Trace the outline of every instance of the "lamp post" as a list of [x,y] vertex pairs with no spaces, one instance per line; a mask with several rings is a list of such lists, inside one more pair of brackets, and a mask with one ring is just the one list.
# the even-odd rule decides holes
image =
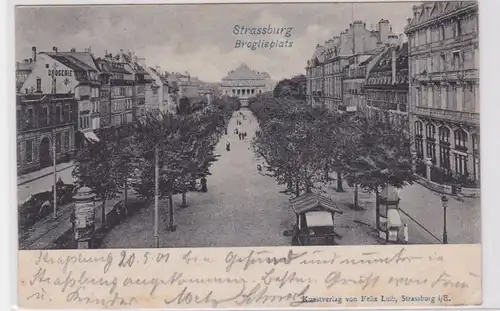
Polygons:
[[441,198],[442,205],[443,209],[443,244],[448,244],[447,231],[447,211],[448,199],[444,194]]
[[53,218],[56,219],[57,217],[57,188],[56,190],[57,184],[57,170],[56,165],[57,163],[56,158],[57,156],[56,151],[57,153],[56,146],[56,137],[55,130],[53,130],[52,137],[52,145],[53,165]]

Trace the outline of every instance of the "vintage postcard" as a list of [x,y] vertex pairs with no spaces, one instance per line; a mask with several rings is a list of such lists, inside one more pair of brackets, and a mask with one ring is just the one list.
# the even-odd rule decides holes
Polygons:
[[478,2],[472,1],[406,2],[252,3],[19,6],[15,9],[17,165],[19,266],[18,295],[19,307],[32,309],[131,308],[209,308],[424,307],[478,305],[482,302],[480,171]]

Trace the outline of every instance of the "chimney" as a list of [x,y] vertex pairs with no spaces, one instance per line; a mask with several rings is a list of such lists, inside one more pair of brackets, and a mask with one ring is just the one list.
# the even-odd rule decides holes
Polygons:
[[391,56],[392,54],[392,84],[395,84],[396,82],[396,48],[394,47],[390,48],[392,49]]
[[400,44],[400,40],[399,36],[395,35],[391,35],[389,36],[388,37],[388,44],[391,46],[398,46]]
[[53,46],[53,52],[56,53],[58,52],[58,50],[56,46]]
[[340,38],[339,36],[335,36],[334,38],[333,36],[333,44],[334,46],[338,46],[340,43]]
[[422,4],[418,4],[420,5],[414,5],[412,8],[414,17],[417,18],[420,13],[421,13],[422,9]]
[[32,55],[33,61],[37,62],[36,61],[36,48],[34,45],[32,48]]
[[388,38],[390,31],[390,25],[388,20],[382,19],[381,19],[378,24],[379,37],[379,41],[385,44],[386,43],[388,43]]

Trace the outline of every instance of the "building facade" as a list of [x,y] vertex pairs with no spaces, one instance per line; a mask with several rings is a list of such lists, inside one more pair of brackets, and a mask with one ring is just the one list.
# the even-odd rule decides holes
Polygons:
[[243,105],[248,105],[249,98],[273,90],[274,83],[266,72],[258,72],[251,69],[244,63],[237,68],[229,72],[227,76],[222,79],[222,94],[224,95],[238,97]]
[[346,69],[350,64],[350,58],[355,55],[373,54],[372,50],[391,44],[397,44],[401,41],[401,37],[392,32],[392,28],[388,20],[381,19],[379,22],[376,30],[370,30],[366,28],[366,24],[361,21],[355,21],[350,24],[349,28],[341,32],[340,36],[336,36],[328,40],[322,45],[318,44],[313,54],[312,58],[308,60],[306,68],[307,87],[307,103],[313,105],[319,104],[324,106],[331,110],[344,109],[346,105],[342,104],[343,96],[343,79],[347,73]]
[[357,111],[359,110],[364,111],[367,109],[365,95],[365,85],[369,74],[371,70],[380,57],[384,48],[379,48],[367,53],[359,54],[351,56],[348,60],[349,64],[344,70],[342,85],[342,104],[339,108],[344,111]]
[[409,127],[408,114],[408,43],[385,48],[379,55],[377,62],[369,72],[365,87],[365,94],[368,114],[375,117],[383,122],[394,122],[406,129]]
[[27,94],[17,95],[16,102],[17,154],[17,160],[18,174],[21,174],[40,169],[53,165],[54,155],[55,150],[56,163],[58,163],[69,160],[75,148],[75,132],[77,120],[78,103],[72,94],[50,94],[35,93]]
[[[413,145],[417,172],[434,182],[447,182],[459,180],[463,184],[478,184],[480,179],[479,134],[479,75],[478,2],[447,2],[427,2],[413,7],[413,16],[409,21],[405,31],[409,39],[409,69],[410,81],[409,85],[410,99],[411,128],[414,139]],[[424,166],[431,166],[430,170]]]
[[75,145],[78,149],[86,140],[94,141],[98,139],[94,132],[100,128],[100,117],[99,112],[100,108],[99,95],[99,91],[101,83],[99,73],[94,63],[93,57],[89,51],[81,52],[75,52],[73,48],[70,52],[59,52],[55,46],[52,52],[38,52],[36,58],[32,71],[20,89],[20,93],[25,95],[34,94],[63,94],[66,96],[72,95],[78,102],[75,138]]

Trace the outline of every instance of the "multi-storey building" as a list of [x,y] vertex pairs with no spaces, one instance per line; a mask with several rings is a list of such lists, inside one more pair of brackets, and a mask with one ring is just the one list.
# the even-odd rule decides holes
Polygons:
[[56,163],[69,160],[74,149],[75,133],[77,118],[78,104],[73,94],[44,94],[40,92],[36,93],[18,95],[16,103],[17,112],[16,116],[17,138],[17,153],[18,173],[21,174],[36,170],[53,165],[54,155],[55,150]]
[[312,58],[308,61],[306,69],[307,87],[307,102],[310,104],[322,104],[332,110],[336,110],[343,107],[342,103],[343,95],[342,87],[343,83],[342,81],[346,73],[344,69],[349,65],[349,58],[354,55],[359,55],[369,53],[375,49],[390,44],[397,44],[401,40],[400,36],[393,33],[389,21],[383,19],[378,22],[377,30],[370,30],[366,28],[366,24],[361,21],[355,21],[351,23],[349,28],[341,32],[340,35],[326,41],[324,45],[318,44]]
[[78,131],[75,134],[75,143],[74,144],[77,148],[81,146],[87,141],[96,141],[98,139],[94,132],[99,128],[100,124],[99,107],[100,109],[99,97],[100,79],[99,74],[95,66],[93,57],[90,51],[80,52],[75,52],[73,48],[70,52],[59,52],[55,46],[52,52],[42,52],[38,53],[32,71],[20,89],[20,93],[27,94],[70,94],[78,101],[78,107],[76,110],[78,116],[76,126]]
[[148,73],[152,81],[149,86],[146,90],[146,110],[150,111],[155,109],[164,113],[168,111],[169,105],[169,87],[168,82],[166,78],[162,73],[161,68],[157,66],[156,68],[148,67],[144,64],[142,64]]
[[380,57],[384,48],[379,48],[370,52],[351,56],[348,60],[350,64],[344,69],[344,73],[342,89],[342,105],[340,105],[339,109],[345,111],[351,111],[366,110],[365,89],[365,84],[371,69],[376,63]]
[[400,45],[387,47],[379,54],[378,59],[373,67],[369,72],[365,87],[368,114],[375,117],[384,122],[395,122],[407,129],[408,125],[408,107],[407,103],[408,93],[408,43],[404,43]]
[[126,133],[126,126],[123,126],[133,121],[133,109],[135,78],[131,70],[127,69],[130,66],[118,55],[114,56],[111,54],[107,54],[106,59],[110,67],[111,75],[110,81],[111,87],[111,97],[110,101],[111,105],[111,125],[119,135]]
[[[413,16],[409,21],[405,31],[409,39],[410,100],[411,128],[414,139],[414,149],[418,172],[435,182],[459,181],[463,184],[478,183],[480,179],[479,148],[479,53],[478,30],[478,3],[467,1],[447,2],[427,2],[413,7]],[[430,170],[423,165],[431,166]]]

